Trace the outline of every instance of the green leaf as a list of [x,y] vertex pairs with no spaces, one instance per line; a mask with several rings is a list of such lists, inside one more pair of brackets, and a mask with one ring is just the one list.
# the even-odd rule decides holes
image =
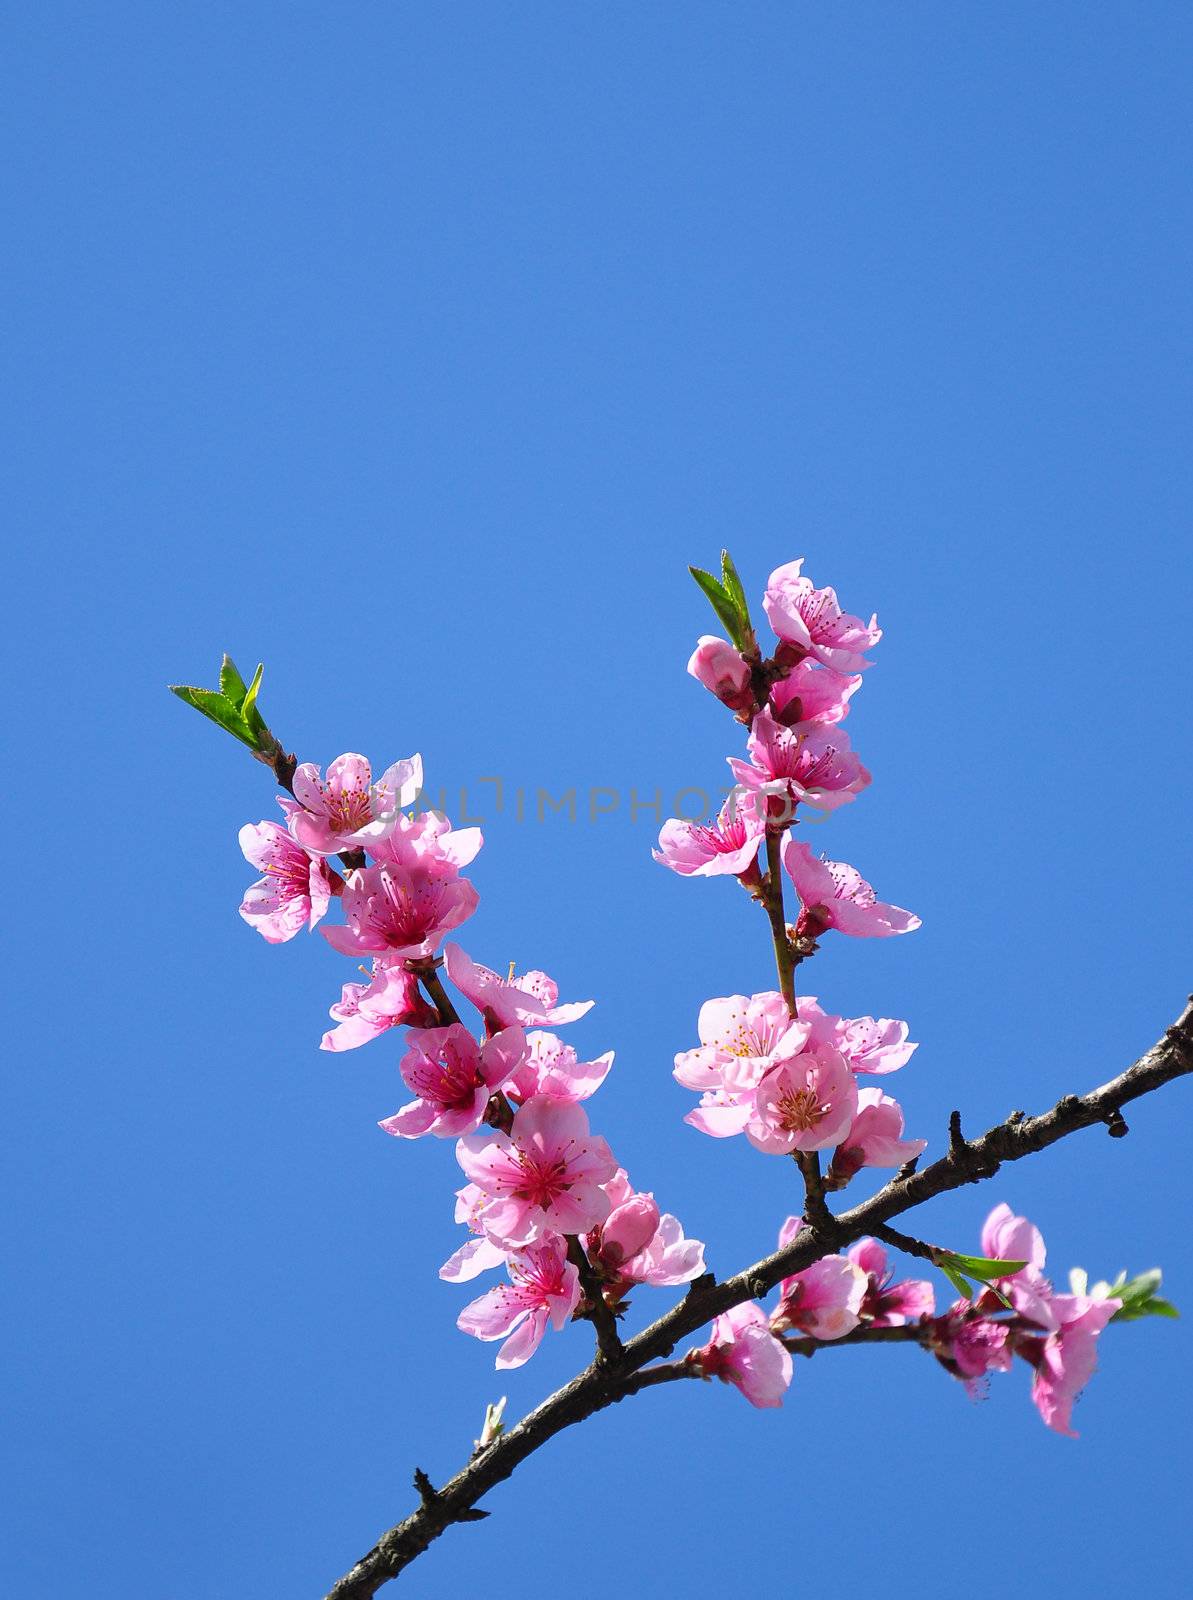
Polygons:
[[193,686],[170,685],[171,692],[190,705],[256,752],[258,748],[257,737],[244,718],[238,706],[223,693]]
[[241,705],[247,692],[245,683],[230,656],[225,652],[222,660],[219,683],[220,692],[237,706]]
[[1157,1292],[1162,1282],[1161,1269],[1151,1269],[1130,1280],[1122,1272],[1113,1284],[1095,1284],[1095,1292],[1100,1296],[1116,1298],[1122,1302],[1112,1321],[1129,1321],[1152,1315],[1179,1317],[1179,1311],[1169,1302],[1161,1298]]
[[942,1259],[936,1263],[952,1285],[965,1300],[972,1300],[974,1293],[974,1288],[967,1280],[946,1261]]
[[940,1255],[947,1258],[953,1267],[982,1280],[1011,1276],[1027,1265],[1025,1260],[1006,1260],[941,1251]]
[[722,584],[726,593],[742,615],[748,618],[748,603],[739,574],[727,550],[721,551],[722,570]]
[[258,748],[265,749],[270,739],[269,730],[256,704],[257,697],[263,676],[263,664],[259,663],[251,684],[245,692],[241,707],[242,714],[257,739]]
[[690,565],[689,571],[708,599],[734,645],[743,654],[748,648],[749,623],[721,583],[709,573]]

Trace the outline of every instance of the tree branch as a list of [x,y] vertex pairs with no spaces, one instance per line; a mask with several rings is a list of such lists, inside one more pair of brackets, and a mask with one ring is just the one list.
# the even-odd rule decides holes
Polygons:
[[765,844],[767,871],[762,887],[763,904],[770,922],[779,986],[791,1018],[797,1017],[797,1008],[794,981],[794,955],[788,935],[785,917],[781,859],[782,833],[768,821]]
[[[689,1373],[653,1377],[650,1363],[664,1361],[679,1342],[719,1314],[758,1295],[829,1252],[806,1226],[791,1243],[719,1285],[709,1276],[696,1281],[680,1303],[625,1345],[619,1367],[595,1362],[472,1460],[405,1520],[394,1527],[330,1590],[326,1600],[366,1600],[413,1561],[452,1523],[468,1519],[477,1501],[555,1434],[636,1392]],[[1117,1077],[1082,1096],[1066,1095],[1048,1111],[1032,1118],[1016,1112],[973,1141],[955,1137],[947,1154],[920,1171],[898,1175],[874,1196],[833,1219],[842,1242],[875,1233],[881,1225],[941,1194],[993,1175],[1002,1164],[1029,1156],[1086,1127],[1104,1125],[1114,1134],[1124,1106],[1193,1071],[1193,999],[1179,1018],[1139,1060]],[[850,1342],[879,1342],[871,1329],[869,1339]]]
[[605,1300],[601,1280],[591,1266],[582,1241],[573,1235],[567,1238],[567,1258],[575,1268],[589,1310],[580,1314],[590,1320],[595,1328],[599,1360],[607,1364],[616,1364],[622,1359],[623,1348],[617,1329],[616,1318]]

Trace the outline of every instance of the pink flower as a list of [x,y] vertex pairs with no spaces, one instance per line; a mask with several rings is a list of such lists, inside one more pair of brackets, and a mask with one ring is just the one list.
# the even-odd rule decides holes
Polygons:
[[479,1127],[492,1094],[506,1082],[521,1062],[525,1049],[525,1036],[520,1028],[507,1028],[480,1045],[462,1024],[457,1023],[444,1027],[409,1030],[408,1049],[398,1069],[416,1098],[379,1124],[384,1131],[398,1137],[413,1138],[429,1133],[439,1137],[458,1137]]
[[[1114,1298],[1093,1298],[1083,1295],[1057,1295],[1052,1302],[1058,1325],[1045,1339],[1035,1361],[1036,1368],[1032,1385],[1032,1399],[1047,1426],[1070,1437],[1077,1437],[1070,1424],[1074,1402],[1096,1369],[1096,1340],[1122,1303]],[[1025,1341],[1020,1341],[1018,1347],[1023,1354]]]
[[1010,1371],[1013,1361],[1009,1327],[1004,1323],[972,1316],[969,1301],[959,1301],[932,1326],[932,1348],[945,1368],[964,1381],[971,1397],[977,1397],[984,1386],[982,1381],[990,1371]]
[[861,674],[848,677],[819,666],[811,659],[805,658],[785,677],[772,686],[769,698],[775,720],[788,727],[806,724],[834,725],[843,720],[848,711],[848,702],[862,682]]
[[487,1017],[501,1027],[516,1023],[537,1027],[562,1025],[577,1020],[592,1008],[594,1001],[576,1002],[558,1005],[558,987],[545,973],[535,970],[529,971],[516,980],[500,978],[496,972],[472,961],[458,945],[450,944],[445,947],[446,969],[451,982]]
[[613,1209],[603,1226],[591,1231],[586,1242],[590,1258],[610,1283],[608,1294],[618,1299],[637,1283],[669,1287],[691,1281],[704,1271],[704,1246],[700,1241],[687,1239],[676,1217],[659,1213],[653,1194],[635,1192],[624,1169],[619,1169],[604,1187]]
[[522,1063],[505,1088],[521,1102],[535,1095],[546,1095],[563,1100],[580,1101],[587,1099],[601,1086],[612,1065],[615,1052],[609,1051],[590,1062],[579,1062],[576,1051],[551,1032],[535,1031],[527,1035],[528,1051]]
[[469,1281],[482,1272],[503,1264],[507,1259],[507,1252],[484,1232],[483,1216],[490,1197],[474,1184],[468,1183],[456,1192],[455,1220],[468,1226],[473,1236],[455,1251],[439,1269],[439,1277],[447,1281]]
[[400,812],[395,817],[391,831],[368,847],[377,864],[423,871],[428,877],[456,877],[477,855],[483,842],[481,831],[475,827],[453,830],[449,819],[440,812],[426,811],[410,817]]
[[642,1250],[622,1263],[619,1272],[619,1282],[629,1285],[638,1283],[660,1287],[673,1286],[693,1281],[705,1271],[704,1245],[701,1241],[685,1237],[681,1224],[673,1214],[663,1213],[659,1218],[657,1229]]
[[591,1244],[594,1262],[607,1271],[615,1272],[626,1260],[639,1254],[655,1236],[660,1222],[660,1212],[652,1194],[632,1192],[625,1200],[615,1204]]
[[764,1153],[783,1154],[824,1149],[837,1145],[847,1133],[857,1109],[858,1095],[855,1079],[843,1057],[830,1047],[821,1045],[778,1064],[762,1081],[753,1095],[753,1106],[745,1131],[751,1143]]
[[792,1356],[771,1332],[766,1314],[755,1301],[734,1306],[713,1321],[710,1342],[699,1350],[691,1352],[687,1358],[706,1378],[717,1377],[736,1386],[751,1404],[759,1408],[778,1407],[790,1383],[792,1374]]
[[[835,1255],[822,1258],[806,1269],[784,1279],[780,1286],[780,1302],[770,1320],[771,1329],[777,1333],[795,1329],[821,1340],[836,1340],[859,1326],[861,1309],[868,1285],[867,1273],[844,1256]],[[780,1231],[778,1244],[781,1249],[793,1240],[803,1225],[802,1217],[789,1217]]]
[[687,667],[688,672],[733,710],[741,712],[752,710],[754,703],[749,665],[735,648],[727,641],[715,636],[701,636]]
[[1049,1332],[1058,1326],[1051,1284],[1043,1273],[1046,1257],[1046,1248],[1040,1232],[1031,1222],[1012,1213],[1008,1205],[1002,1202],[990,1212],[981,1231],[981,1251],[985,1257],[1001,1260],[1023,1260],[1027,1264],[1016,1273],[998,1280],[998,1286],[1019,1313]]
[[351,983],[343,985],[341,1000],[330,1008],[330,1015],[340,1024],[323,1035],[320,1048],[330,1051],[341,1051],[356,1048],[378,1037],[392,1027],[402,1025],[429,1027],[438,1014],[423,998],[416,977],[402,966],[383,966],[374,961],[370,984]]
[[871,886],[849,864],[817,859],[808,845],[790,837],[783,849],[783,863],[795,887],[803,906],[797,925],[798,931],[815,937],[832,927],[852,936],[888,936],[914,930],[920,926],[920,918],[900,908],[876,900]]
[[864,1167],[898,1167],[922,1153],[928,1147],[925,1139],[903,1140],[904,1115],[897,1102],[877,1088],[864,1088],[858,1094],[858,1108],[848,1132],[834,1153],[828,1175],[830,1184],[842,1185]]
[[745,788],[772,794],[786,794],[791,801],[830,811],[847,802],[870,783],[871,776],[852,750],[845,730],[814,725],[789,729],[762,711],[754,719],[747,746],[751,762],[727,758],[737,782]]
[[331,879],[324,863],[295,842],[285,828],[269,820],[245,826],[239,831],[239,844],[247,860],[265,874],[248,889],[239,910],[242,917],[270,943],[286,942],[305,927],[313,929],[327,911],[332,893]]
[[734,793],[725,802],[715,822],[705,825],[692,821],[673,818],[664,823],[659,836],[659,849],[652,852],[655,860],[683,876],[741,875],[754,863],[765,829],[765,820],[754,797]]
[[356,956],[385,952],[400,958],[423,958],[434,954],[445,935],[473,914],[479,898],[474,887],[464,879],[433,878],[424,872],[386,866],[373,866],[350,873],[342,896],[347,926],[325,926],[320,930],[329,943],[341,953]]
[[602,1187],[618,1169],[605,1140],[590,1133],[587,1117],[578,1105],[541,1095],[528,1100],[515,1114],[510,1135],[497,1131],[471,1134],[457,1141],[457,1157],[467,1176],[491,1198],[480,1218],[490,1238],[519,1249],[549,1231],[578,1236],[604,1221],[612,1207]]
[[308,849],[326,855],[357,848],[369,848],[392,829],[399,812],[413,804],[422,787],[423,775],[420,755],[395,762],[374,785],[368,760],[359,754],[347,753],[330,763],[325,778],[321,778],[317,765],[301,763],[294,773],[293,792],[302,809],[291,813],[290,827],[297,841]]
[[837,1020],[836,1046],[849,1062],[855,1073],[879,1075],[890,1073],[904,1066],[918,1046],[908,1040],[908,1026],[906,1022],[885,1018],[866,1017]]
[[723,1086],[727,1075],[735,1087],[746,1083],[752,1088],[778,1059],[790,1057],[802,1048],[812,1030],[810,1021],[792,1018],[779,991],[766,991],[749,996],[737,994],[710,1000],[702,1005],[698,1019],[699,1048],[676,1054],[674,1076],[684,1087],[699,1090]]
[[713,1137],[727,1137],[744,1131],[751,1114],[754,1090],[776,1062],[800,1052],[811,1030],[810,1022],[791,1018],[781,994],[772,990],[751,996],[735,995],[708,1001],[701,1008],[697,1027],[702,1046],[675,1056],[674,1076],[683,1086],[702,1092],[701,1105],[686,1116],[684,1121]]
[[766,614],[777,636],[787,644],[841,673],[855,673],[870,665],[862,653],[877,644],[882,635],[874,616],[867,627],[859,618],[842,612],[833,588],[815,589],[809,579],[801,575],[801,558],[777,568],[770,576],[763,603]]
[[858,1241],[846,1251],[847,1257],[867,1275],[867,1290],[861,1309],[861,1320],[874,1327],[901,1326],[933,1315],[935,1310],[934,1289],[932,1283],[924,1280],[905,1280],[896,1284],[888,1268],[886,1252],[877,1241],[867,1238]]
[[565,1242],[557,1236],[550,1236],[509,1258],[508,1267],[511,1283],[491,1289],[463,1309],[456,1322],[459,1329],[483,1340],[506,1339],[495,1360],[498,1370],[524,1365],[540,1344],[549,1323],[558,1331],[568,1323],[581,1297],[577,1269],[567,1260]]

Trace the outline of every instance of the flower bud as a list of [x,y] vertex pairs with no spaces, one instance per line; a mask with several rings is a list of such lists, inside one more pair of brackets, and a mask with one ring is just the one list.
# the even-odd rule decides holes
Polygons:
[[652,1195],[640,1192],[613,1210],[602,1227],[599,1254],[602,1265],[615,1269],[646,1247],[658,1228],[660,1213]]
[[728,642],[715,636],[701,636],[686,669],[724,703],[738,712],[753,706],[750,667],[736,649]]

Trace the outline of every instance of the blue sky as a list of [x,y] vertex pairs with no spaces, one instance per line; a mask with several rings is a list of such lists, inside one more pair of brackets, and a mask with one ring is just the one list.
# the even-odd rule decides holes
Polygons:
[[[15,560],[4,642],[12,731],[11,833],[29,878],[8,962],[5,1579],[56,1600],[318,1594],[410,1504],[412,1468],[446,1476],[496,1395],[518,1416],[583,1361],[585,1330],[555,1336],[526,1369],[492,1371],[492,1351],[453,1329],[464,1294],[434,1275],[455,1242],[450,1149],[375,1130],[401,1100],[395,1050],[332,1058],[316,1048],[346,966],[317,938],[271,950],[240,922],[237,828],[271,813],[266,772],[164,690],[167,681],[210,681],[221,650],[267,664],[263,704],[274,727],[306,759],[423,752],[433,783],[468,790],[487,836],[466,945],[480,960],[547,967],[569,996],[598,999],[572,1032],[617,1065],[593,1113],[638,1181],[703,1237],[722,1275],[769,1248],[794,1199],[788,1165],[700,1137],[669,1074],[705,997],[771,984],[766,931],[730,886],[683,883],[651,863],[652,817],[628,815],[628,795],[722,782],[738,730],[683,672],[711,616],[684,569],[728,543],[754,597],[780,561],[802,556],[887,632],[850,721],[874,784],[814,836],[924,918],[913,938],[825,944],[804,979],[833,1009],[908,1017],[921,1049],[897,1084],[912,1129],[940,1148],[950,1108],[974,1128],[1113,1075],[1177,1014],[1190,981],[1191,15],[1184,5],[8,5],[0,110],[5,140],[7,517]],[[1024,1597],[1185,1589],[1190,1415],[1182,1322],[1110,1329],[1077,1444],[1040,1425],[1024,1373],[978,1403],[911,1349],[832,1352],[799,1367],[786,1408],[760,1415],[721,1385],[648,1394],[556,1442],[490,1498],[490,1520],[453,1531],[407,1580],[414,1594],[603,1592],[605,1573],[629,1593],[734,1594],[748,1580],[872,1588],[884,1575],[941,1598],[1004,1569]],[[1178,1303],[1192,1305],[1186,1083],[1136,1108],[1128,1140],[1092,1134],[936,1204],[921,1225],[960,1249],[1000,1198],[1041,1224],[1059,1275],[1163,1264]],[[627,802],[601,821],[520,824],[477,787],[612,786]]]

